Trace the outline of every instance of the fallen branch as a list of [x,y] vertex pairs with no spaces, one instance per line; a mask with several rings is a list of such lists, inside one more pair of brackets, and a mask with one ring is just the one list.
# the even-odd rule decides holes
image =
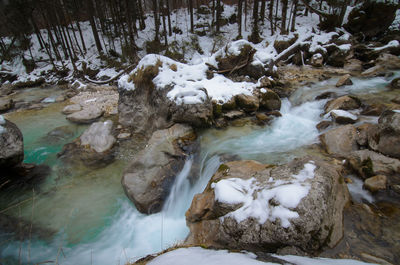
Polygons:
[[132,65],[121,71],[115,76],[107,80],[102,81],[98,81],[90,79],[88,76],[84,76],[84,79],[87,81],[92,83],[101,85],[110,83],[111,82],[112,82],[121,76],[125,73],[131,70],[135,65]]

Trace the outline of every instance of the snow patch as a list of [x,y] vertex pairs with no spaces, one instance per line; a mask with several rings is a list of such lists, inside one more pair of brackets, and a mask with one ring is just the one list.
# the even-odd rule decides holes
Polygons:
[[330,114],[332,113],[337,115],[337,116],[349,118],[353,120],[357,120],[359,118],[355,115],[354,115],[351,113],[347,111],[341,110],[333,110],[328,113]]
[[[185,265],[189,264],[194,265],[219,265],[223,264],[236,265],[277,265],[278,263],[265,262],[257,260],[257,256],[255,254],[248,252],[230,252],[226,250],[218,250],[206,249],[199,247],[190,247],[188,248],[180,248],[160,255],[146,264],[151,265]],[[301,265],[366,265],[371,263],[367,263],[355,260],[347,259],[312,258],[291,255],[283,256],[275,255],[271,255],[285,261],[290,262],[290,264]]]
[[172,87],[170,91],[167,93],[167,97],[178,105],[183,104],[195,104],[202,103],[207,100],[207,96],[220,102],[226,102],[234,96],[238,94],[242,94],[251,95],[253,90],[257,85],[249,82],[234,82],[222,75],[215,73],[213,78],[207,80],[206,73],[208,67],[205,62],[195,65],[189,65],[177,62],[164,56],[151,54],[146,56],[141,60],[136,68],[128,75],[124,75],[119,79],[118,84],[120,87],[128,90],[134,90],[135,86],[132,82],[128,82],[129,76],[135,74],[139,69],[144,68],[150,65],[155,65],[159,60],[162,64],[159,68],[159,74],[152,80],[157,89],[164,89],[167,87]]
[[292,181],[274,180],[270,178],[267,186],[263,186],[253,177],[249,179],[245,180],[237,178],[224,179],[210,185],[214,190],[215,196],[215,200],[224,203],[236,205],[241,204],[240,208],[222,217],[232,217],[239,223],[249,218],[257,219],[260,224],[264,223],[268,220],[273,221],[280,219],[282,227],[288,228],[291,225],[289,219],[298,218],[299,216],[295,209],[303,198],[307,195],[311,187],[307,180],[314,178],[314,171],[316,168],[313,161],[305,164],[303,169],[297,174],[292,176]]
[[54,97],[48,97],[44,99],[40,102],[45,103],[54,103],[56,101]]
[[393,112],[400,113],[400,110],[392,110]]

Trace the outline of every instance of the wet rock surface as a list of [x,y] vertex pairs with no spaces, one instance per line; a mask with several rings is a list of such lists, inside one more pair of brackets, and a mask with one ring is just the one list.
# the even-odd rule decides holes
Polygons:
[[126,194],[140,212],[148,214],[155,213],[160,211],[169,193],[176,176],[182,168],[187,157],[191,152],[190,147],[195,139],[196,135],[191,127],[186,125],[176,124],[170,128],[162,130],[155,131],[149,141],[147,146],[141,151],[137,155],[125,171],[122,178],[122,185]]

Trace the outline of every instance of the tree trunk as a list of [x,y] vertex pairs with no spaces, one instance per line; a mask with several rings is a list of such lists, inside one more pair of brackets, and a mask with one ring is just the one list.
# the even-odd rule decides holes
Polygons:
[[274,18],[273,14],[274,0],[270,0],[269,9],[269,19],[270,23],[271,35],[274,35],[274,25],[273,16]]
[[282,16],[281,29],[281,34],[287,34],[286,27],[287,14],[288,0],[282,0],[282,13],[281,18]]
[[193,0],[188,0],[188,3],[190,15],[190,32],[193,33],[194,33],[194,21],[193,6]]
[[216,3],[216,32],[219,33],[220,31],[220,27],[221,11],[221,0],[217,0]]
[[237,16],[238,30],[238,35],[237,39],[241,39],[242,37],[242,14],[243,4],[243,0],[238,0],[238,12]]
[[154,40],[159,41],[159,22],[158,15],[157,0],[154,0],[152,1],[153,5],[153,11],[155,27],[155,36]]
[[95,40],[96,47],[100,55],[103,54],[103,50],[98,33],[96,26],[93,11],[94,13],[94,7],[92,1],[93,0],[86,0],[87,4],[89,18],[89,22],[91,27],[93,36]]
[[290,31],[293,32],[295,31],[296,18],[297,14],[298,0],[294,0],[294,6],[292,16],[291,28]]
[[170,5],[169,0],[166,0],[166,4],[168,21],[168,30],[169,36],[172,36],[172,27],[171,22],[170,9]]
[[265,16],[266,4],[266,0],[262,0],[260,14],[260,20],[262,25],[264,25]]

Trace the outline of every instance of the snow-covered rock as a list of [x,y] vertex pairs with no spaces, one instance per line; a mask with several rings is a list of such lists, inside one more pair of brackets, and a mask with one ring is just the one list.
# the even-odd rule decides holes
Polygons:
[[331,111],[330,112],[330,116],[332,117],[333,121],[339,124],[351,124],[355,123],[358,119],[359,118],[355,115],[347,111],[341,110],[333,110]]
[[288,164],[280,166],[265,165],[254,161],[236,161],[223,164],[214,175],[203,192],[195,196],[191,206],[186,214],[187,222],[191,231],[187,243],[251,250],[261,246],[266,250],[274,251],[285,246],[293,246],[310,251],[317,249],[325,245],[333,246],[341,239],[343,231],[342,213],[344,205],[348,202],[348,193],[345,184],[340,181],[341,177],[338,173],[338,168],[318,159],[307,157],[301,159],[297,159]]
[[126,194],[140,212],[148,214],[159,212],[162,208],[164,201],[168,196],[171,187],[174,182],[176,176],[183,167],[187,154],[183,149],[192,144],[196,137],[193,129],[189,126],[180,124],[176,124],[168,129],[155,131],[145,148],[136,155],[134,159],[126,169],[122,178],[122,185]]
[[310,64],[315,67],[322,67],[323,65],[323,60],[324,60],[322,55],[323,54],[317,53],[313,55],[310,60]]

